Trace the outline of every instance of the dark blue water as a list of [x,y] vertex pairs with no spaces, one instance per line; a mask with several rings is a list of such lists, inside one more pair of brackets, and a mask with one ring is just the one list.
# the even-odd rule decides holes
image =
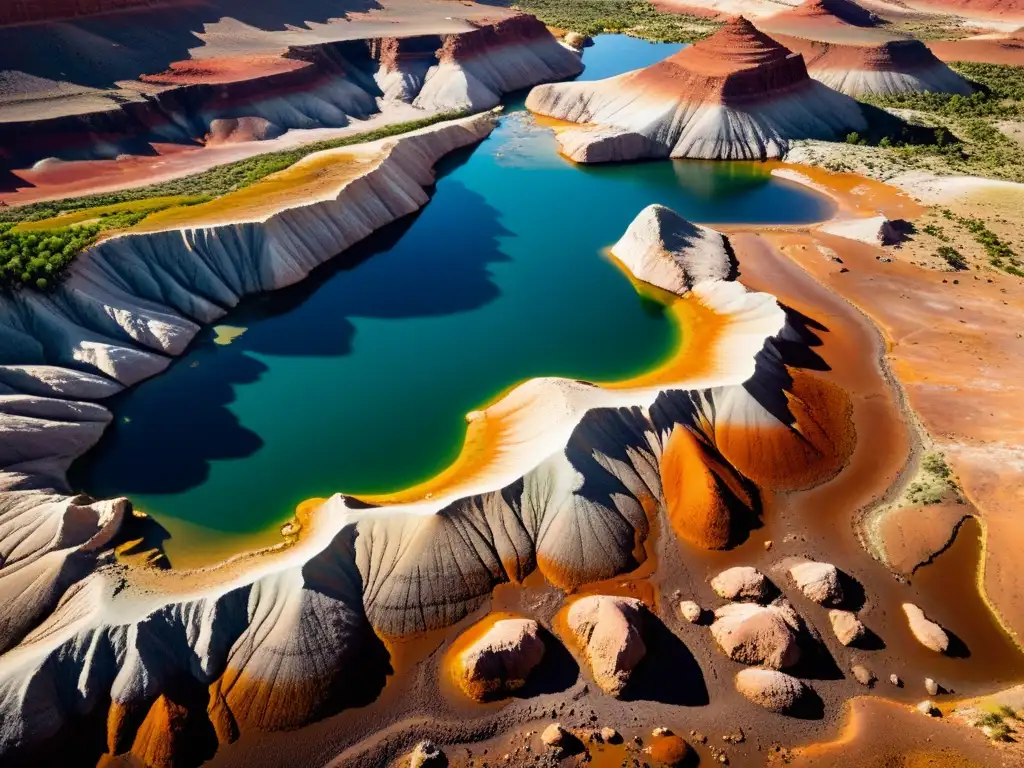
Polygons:
[[[653,367],[673,350],[680,334],[661,305],[639,296],[624,275],[602,254],[644,206],[659,202],[698,222],[806,223],[828,215],[828,204],[752,164],[673,162],[579,168],[557,156],[551,131],[540,127],[511,100],[511,111],[488,141],[443,160],[432,201],[421,212],[382,231],[295,287],[247,300],[221,324],[246,329],[228,345],[214,344],[214,330],[207,331],[166,373],[131,390],[113,402],[116,420],[98,448],[76,467],[76,483],[97,496],[127,495],[169,529],[171,560],[204,538],[237,537],[271,529],[288,518],[301,500],[336,492],[375,493],[401,489],[439,472],[457,456],[465,431],[464,415],[518,381],[550,374],[602,381],[623,378]],[[652,63],[679,48],[620,37],[601,37],[585,54],[588,78],[600,78]]]

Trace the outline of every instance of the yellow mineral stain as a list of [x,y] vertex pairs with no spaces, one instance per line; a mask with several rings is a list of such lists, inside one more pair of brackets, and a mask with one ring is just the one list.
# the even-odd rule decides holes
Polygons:
[[243,335],[247,329],[246,327],[226,325],[218,325],[213,328],[215,335],[213,340],[215,344],[223,346],[229,345],[236,339]]

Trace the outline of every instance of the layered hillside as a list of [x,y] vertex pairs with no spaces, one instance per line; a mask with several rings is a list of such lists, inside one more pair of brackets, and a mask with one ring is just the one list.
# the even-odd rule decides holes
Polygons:
[[922,42],[894,36],[879,27],[880,19],[851,0],[809,0],[801,5],[760,21],[758,26],[788,48],[803,55],[810,76],[833,89],[852,96],[893,94],[924,91],[969,94],[974,90],[967,81],[943,63]]
[[972,85],[963,77],[937,58],[924,44],[916,40],[895,40],[874,44],[840,44],[795,38],[781,37],[785,44],[804,56],[810,76],[835,90],[855,97],[865,95],[887,95],[916,92],[951,93],[967,95],[975,91]]
[[[132,28],[132,51],[86,68],[76,62],[78,36],[65,43],[66,30],[56,25],[39,25],[28,28],[14,50],[23,52],[32,41],[54,44],[71,57],[65,65],[31,55],[0,55],[0,162],[10,167],[24,167],[45,158],[84,159],[165,153],[204,144],[264,140],[294,129],[339,128],[389,110],[410,120],[409,105],[424,112],[489,109],[507,92],[578,74],[583,68],[578,56],[564,47],[534,17],[493,9],[478,21],[440,16],[442,7],[420,25],[409,25],[409,37],[351,37],[361,30],[372,32],[388,27],[379,23],[330,24],[307,43],[300,34],[265,33],[251,41],[234,30],[237,41],[218,38],[186,59],[171,58],[191,51],[175,50],[149,56],[145,28]],[[123,40],[123,24],[107,21],[113,40]],[[439,29],[439,33],[415,34],[416,26]],[[169,17],[180,11],[164,7],[159,13]],[[153,39],[153,47],[167,47],[165,40]],[[12,33],[0,29],[0,42]],[[484,11],[467,6],[476,16]],[[96,51],[84,52],[88,62]]]
[[532,90],[526,104],[532,112],[586,125],[557,131],[562,152],[579,163],[630,160],[645,157],[684,157],[718,159],[762,159],[783,156],[791,140],[806,138],[831,139],[850,131],[867,127],[857,103],[809,78],[803,58],[760,31],[741,16],[728,21],[715,35],[647,68],[597,82],[544,85]]

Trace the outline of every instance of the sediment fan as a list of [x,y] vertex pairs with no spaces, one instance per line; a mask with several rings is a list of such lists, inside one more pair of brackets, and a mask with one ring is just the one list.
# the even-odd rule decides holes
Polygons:
[[[198,329],[245,293],[289,283],[342,248],[338,215],[399,210],[422,199],[430,165],[443,153],[487,135],[492,117],[483,116],[441,125],[382,144],[391,153],[368,173],[388,176],[347,184],[340,197],[301,202],[257,222],[115,238],[83,254],[53,295],[24,295],[0,317],[2,349],[16,358],[0,369],[0,447],[0,642],[5,653],[0,659],[0,748],[4,760],[31,756],[80,716],[106,708],[108,752],[166,756],[185,749],[197,727],[230,742],[246,729],[284,729],[336,710],[383,686],[388,661],[377,635],[396,636],[450,625],[478,606],[498,583],[521,579],[535,569],[566,590],[635,567],[634,550],[660,508],[668,509],[674,530],[703,547],[721,547],[741,537],[754,516],[754,486],[795,489],[836,472],[849,455],[851,438],[841,397],[786,365],[778,340],[793,348],[807,343],[771,296],[748,291],[734,280],[736,269],[726,237],[654,206],[640,215],[613,252],[643,280],[674,289],[715,333],[693,339],[681,368],[611,389],[563,379],[531,379],[470,420],[467,445],[496,434],[484,464],[433,493],[386,501],[336,496],[302,519],[302,535],[292,544],[193,572],[169,572],[118,562],[110,555],[130,506],[124,499],[103,503],[69,495],[63,472],[99,438],[110,412],[93,402],[160,370]],[[198,706],[181,691],[202,691]]]
[[560,129],[557,134],[562,153],[579,162],[617,161],[656,157],[724,159],[763,159],[783,156],[791,140],[808,138],[833,139],[851,130],[863,130],[868,126],[857,103],[809,78],[803,59],[760,31],[741,16],[728,21],[715,35],[647,68],[597,82],[542,85],[531,90],[526,106],[533,112],[588,125],[578,129]]

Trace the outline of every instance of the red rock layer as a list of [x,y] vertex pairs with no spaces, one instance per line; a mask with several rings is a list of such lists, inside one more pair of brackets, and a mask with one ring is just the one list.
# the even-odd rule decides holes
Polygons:
[[0,0],[0,27],[31,23],[57,21],[159,7],[193,5],[201,4],[201,0]]
[[807,83],[809,79],[803,58],[760,31],[742,16],[729,20],[715,35],[635,74],[632,86],[670,92],[675,95],[684,94],[693,102],[736,104],[761,100]]
[[809,0],[801,5],[771,18],[812,22],[817,25],[841,26],[848,25],[863,27],[875,27],[879,21],[878,17],[850,0]]
[[195,60],[188,60],[173,62],[166,71],[156,74],[143,74],[138,78],[143,82],[166,85],[225,84],[256,79],[293,71],[311,66],[310,62],[270,55],[258,55],[256,56],[223,57]]
[[442,63],[480,54],[496,46],[530,42],[543,37],[549,34],[545,25],[533,16],[522,14],[502,19],[469,32],[457,33],[442,36],[442,45],[437,56]]
[[961,61],[1019,66],[1024,66],[1024,30],[1018,30],[1007,37],[998,39],[975,39],[969,38],[953,41],[934,41],[927,44],[930,49],[940,60],[948,62]]
[[911,40],[888,41],[877,45],[848,45],[820,42],[793,37],[781,37],[787,46],[802,54],[809,68],[816,70],[829,69],[855,71],[901,72],[906,73],[930,67],[940,63],[929,49],[921,41]]

